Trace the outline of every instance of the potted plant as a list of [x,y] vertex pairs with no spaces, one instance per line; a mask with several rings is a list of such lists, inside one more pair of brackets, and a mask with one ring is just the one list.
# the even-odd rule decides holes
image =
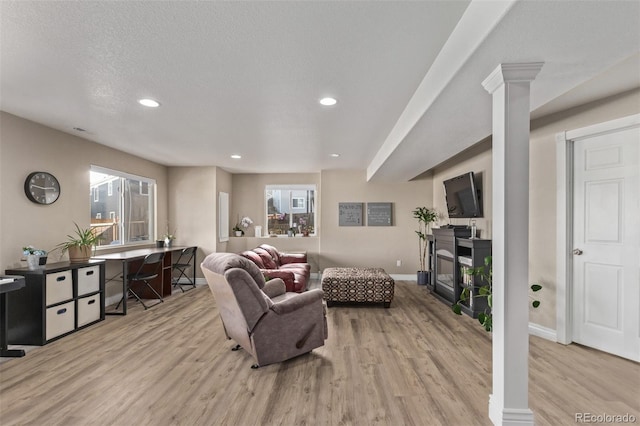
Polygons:
[[69,261],[72,263],[79,263],[88,261],[92,254],[92,250],[102,237],[96,234],[94,228],[80,228],[78,224],[74,222],[75,228],[76,228],[74,234],[67,235],[67,241],[64,242],[57,245],[56,248],[60,248],[63,254],[68,251],[69,253]]
[[47,256],[47,250],[37,249],[30,245],[29,245],[22,248],[23,254],[26,258],[29,269],[34,269],[38,267],[46,264]]
[[241,237],[245,234],[244,230],[242,228],[248,229],[253,223],[253,221],[247,216],[246,216],[237,222],[233,229],[234,232],[237,237]]
[[425,285],[429,283],[429,271],[426,270],[426,259],[428,243],[427,238],[428,233],[430,230],[431,224],[437,220],[438,215],[435,209],[431,209],[427,207],[418,207],[412,212],[414,218],[418,220],[419,228],[416,232],[418,236],[419,250],[419,259],[420,269],[417,273],[417,281],[418,285]]
[[[474,268],[466,268],[465,273],[480,278],[484,284],[478,288],[475,295],[471,294],[470,288],[464,288],[461,293],[460,298],[452,307],[453,312],[458,315],[462,315],[462,305],[471,298],[486,298],[486,309],[478,314],[478,321],[487,332],[492,332],[492,256],[487,256],[484,260],[484,265]],[[539,292],[543,287],[539,284],[533,284],[529,286],[532,292]],[[541,302],[533,297],[529,296],[531,301],[532,308],[538,308]]]

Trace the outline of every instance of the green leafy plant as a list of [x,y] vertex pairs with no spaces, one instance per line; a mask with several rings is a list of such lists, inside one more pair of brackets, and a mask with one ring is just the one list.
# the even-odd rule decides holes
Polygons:
[[23,255],[27,256],[28,255],[46,256],[47,255],[47,251],[42,249],[37,249],[30,245],[29,245],[22,248],[23,252]]
[[67,240],[57,245],[55,249],[61,249],[62,255],[72,247],[94,247],[102,238],[100,235],[96,234],[94,229],[90,227],[88,228],[80,228],[78,224],[74,222],[75,228],[76,228],[74,234],[67,235]]
[[[459,299],[452,307],[453,312],[458,315],[462,315],[462,305],[472,298],[486,298],[487,306],[484,311],[478,314],[478,321],[488,333],[492,331],[492,256],[487,256],[484,260],[484,265],[474,268],[465,268],[464,273],[477,277],[484,285],[477,287],[477,294],[472,296],[470,288],[464,288]],[[541,302],[529,295],[532,308],[538,308]],[[533,284],[529,287],[534,293],[540,291],[543,287],[539,284]]]
[[418,207],[412,212],[414,218],[418,220],[419,228],[416,232],[418,236],[419,250],[419,262],[421,271],[426,271],[427,240],[427,237],[431,224],[437,220],[438,215],[435,209],[431,209],[426,207]]

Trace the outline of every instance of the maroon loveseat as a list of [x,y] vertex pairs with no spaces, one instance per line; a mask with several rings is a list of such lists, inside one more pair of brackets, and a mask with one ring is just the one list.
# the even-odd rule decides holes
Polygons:
[[250,260],[258,266],[266,278],[280,278],[284,281],[287,292],[296,292],[300,293],[306,291],[310,277],[310,266],[307,262],[306,254],[284,253],[278,251],[274,246],[263,244],[256,248],[238,254]]

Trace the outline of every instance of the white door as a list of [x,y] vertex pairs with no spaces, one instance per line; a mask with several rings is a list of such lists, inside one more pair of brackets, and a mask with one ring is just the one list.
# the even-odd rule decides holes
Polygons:
[[583,138],[574,142],[573,269],[573,340],[579,343],[640,362],[640,181],[639,177],[640,137],[640,128],[636,127]]

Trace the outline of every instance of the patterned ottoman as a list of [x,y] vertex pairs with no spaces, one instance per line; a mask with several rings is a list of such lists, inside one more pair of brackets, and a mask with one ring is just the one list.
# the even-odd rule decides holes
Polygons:
[[322,276],[322,289],[324,292],[324,298],[327,302],[327,306],[332,306],[334,302],[383,302],[385,308],[389,308],[394,295],[394,280],[381,268],[371,268],[338,267],[324,269]]

